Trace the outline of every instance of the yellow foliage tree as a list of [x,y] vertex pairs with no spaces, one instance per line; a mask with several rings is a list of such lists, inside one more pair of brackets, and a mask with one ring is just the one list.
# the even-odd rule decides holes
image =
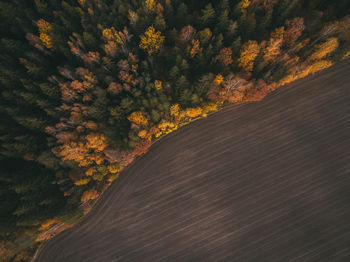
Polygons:
[[239,60],[238,58],[239,66],[242,68],[246,71],[252,71],[254,63],[255,58],[258,56],[260,49],[260,48],[257,42],[251,40],[249,41],[243,45],[240,56]]
[[278,82],[279,83],[273,84],[270,88],[271,90],[275,89],[279,86],[282,86],[292,82],[298,79],[305,77],[310,74],[313,74],[321,70],[325,69],[329,67],[333,64],[331,61],[327,60],[322,60],[314,62],[310,65],[304,64],[297,66],[294,67],[289,70],[289,74]]
[[162,81],[158,80],[155,80],[154,83],[156,91],[157,90],[161,90],[162,88]]
[[161,33],[160,31],[156,31],[153,26],[150,26],[143,35],[140,36],[141,41],[140,42],[139,47],[144,50],[150,55],[157,52],[161,47],[161,46],[164,41],[165,37],[161,35]]
[[343,59],[345,59],[350,56],[350,50],[346,52],[342,58]]
[[274,31],[271,33],[271,37],[267,46],[264,51],[264,60],[267,62],[269,62],[275,59],[281,52],[281,48],[283,43],[284,32],[284,28],[283,26],[279,28],[278,28]]
[[298,78],[302,78],[307,76],[308,75],[313,74],[324,69],[329,68],[333,64],[331,61],[327,60],[319,60],[321,61],[317,61],[308,66],[298,74]]
[[86,145],[88,149],[91,149],[96,152],[100,152],[102,151],[108,146],[107,139],[102,133],[95,133],[91,134],[88,134],[86,137],[86,141],[87,139]]
[[133,112],[130,116],[129,114],[128,119],[129,121],[139,125],[147,125],[148,121],[148,119],[144,116],[143,116],[142,112],[138,112],[140,111],[136,112]]
[[119,166],[116,164],[111,164],[109,165],[108,166],[108,171],[112,174],[117,174],[115,173],[119,172]]
[[339,44],[339,42],[337,38],[333,37],[332,38],[328,38],[325,42],[317,46],[316,50],[309,58],[310,61],[323,59],[324,58],[329,54],[338,48]]
[[37,22],[37,24],[39,32],[39,36],[41,41],[45,47],[49,49],[53,49],[54,48],[53,44],[52,39],[49,35],[49,33],[52,29],[52,25],[48,22],[43,19],[39,19]]
[[219,74],[215,77],[214,82],[218,85],[219,85],[223,82],[224,78],[221,74]]
[[202,114],[202,108],[198,107],[194,108],[190,108],[186,109],[186,115],[191,118],[194,118]]
[[157,137],[158,137],[162,135],[163,134],[167,134],[177,129],[178,127],[179,126],[175,123],[164,121],[162,121],[159,125],[158,123],[157,129],[160,131],[154,135]]
[[121,45],[125,44],[128,41],[129,37],[129,33],[127,29],[125,27],[123,31],[118,31],[113,27],[110,28],[107,28],[102,31],[102,35],[107,41],[111,41]]
[[145,1],[145,5],[147,9],[148,10],[154,12],[156,9],[156,0],[147,0]]
[[251,2],[250,0],[242,0],[239,4],[241,12],[242,12],[246,11],[244,10],[248,8]]
[[90,178],[84,178],[80,179],[74,182],[75,185],[80,186],[88,184],[90,182]]
[[40,33],[40,39],[45,46],[45,47],[49,49],[53,49],[54,48],[53,44],[52,39],[48,34],[44,33]]
[[217,105],[218,104],[212,103],[206,103],[208,104],[204,104],[202,112],[202,116],[205,117],[207,117],[207,115],[209,112],[213,112],[218,110]]
[[170,109],[170,115],[176,117],[178,116],[180,112],[180,108],[179,104],[175,104],[171,106]]
[[42,223],[39,229],[41,231],[43,231],[49,228],[54,224],[57,224],[59,222],[58,218],[53,218],[51,219],[50,219]]

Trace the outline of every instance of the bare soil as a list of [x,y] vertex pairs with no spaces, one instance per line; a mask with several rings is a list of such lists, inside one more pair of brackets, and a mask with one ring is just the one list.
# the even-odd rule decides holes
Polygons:
[[55,237],[39,255],[37,261],[53,262],[144,261],[268,261],[298,261],[350,261],[350,61],[346,61],[319,74],[296,82],[272,93],[261,102],[250,103],[227,109],[188,125],[162,139],[153,145],[148,153],[128,167],[106,192],[96,205],[79,224]]

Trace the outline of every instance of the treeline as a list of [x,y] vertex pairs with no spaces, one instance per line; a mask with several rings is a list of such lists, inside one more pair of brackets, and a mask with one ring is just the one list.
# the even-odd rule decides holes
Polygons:
[[223,0],[219,1],[199,0],[64,0],[0,0],[0,197],[0,256],[6,261],[25,261],[33,252],[38,242],[48,239],[67,225],[75,222],[99,195],[135,157],[145,154],[153,141],[195,118],[205,116],[226,103],[260,100],[270,91],[297,79],[326,68],[350,55],[350,4],[348,0]]

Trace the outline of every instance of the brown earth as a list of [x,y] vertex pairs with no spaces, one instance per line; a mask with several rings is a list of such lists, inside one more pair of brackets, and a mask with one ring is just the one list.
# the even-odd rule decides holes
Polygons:
[[315,76],[306,78],[274,92],[262,101],[229,108],[204,119],[199,120],[169,135],[153,145],[147,154],[128,167],[106,192],[89,214],[76,226],[67,230],[51,241],[39,255],[38,261],[52,262],[145,261],[282,261],[350,261],[350,61],[346,61]]

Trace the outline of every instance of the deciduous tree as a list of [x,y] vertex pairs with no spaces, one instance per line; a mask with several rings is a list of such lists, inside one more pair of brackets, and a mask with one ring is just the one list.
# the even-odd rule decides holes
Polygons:
[[153,26],[150,26],[142,36],[141,34],[139,47],[144,50],[150,55],[159,51],[164,41],[165,37],[161,35],[161,32],[155,30]]
[[260,51],[260,48],[257,42],[251,40],[246,43],[243,46],[241,50],[240,58],[238,59],[239,65],[242,68],[246,71],[252,71],[254,65],[254,61],[255,59],[258,55]]

